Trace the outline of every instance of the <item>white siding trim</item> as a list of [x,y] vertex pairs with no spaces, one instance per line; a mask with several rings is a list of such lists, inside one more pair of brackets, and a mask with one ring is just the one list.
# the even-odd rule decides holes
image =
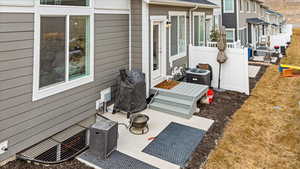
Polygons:
[[[236,14],[237,12],[236,17],[237,15],[237,24],[236,29],[239,30],[240,26],[240,14],[239,10],[237,10]],[[239,0],[236,0],[236,5],[237,3],[236,7],[237,5],[237,9],[240,9],[240,7]],[[239,36],[239,33],[237,33],[237,41],[240,37]],[[235,38],[234,41],[236,41]]]
[[132,37],[132,31],[131,33],[132,29],[132,20],[131,5],[131,0],[129,3],[129,70],[132,70],[132,39],[131,35]]
[[33,6],[29,7],[19,6],[0,6],[0,13],[33,13],[35,12],[35,8]]
[[95,13],[98,14],[130,14],[130,10],[114,10],[100,9],[95,9]]
[[149,4],[143,1],[142,4],[142,70],[144,74],[145,72],[146,82],[146,96],[149,97],[150,85],[150,65],[149,60],[150,62],[149,53]]

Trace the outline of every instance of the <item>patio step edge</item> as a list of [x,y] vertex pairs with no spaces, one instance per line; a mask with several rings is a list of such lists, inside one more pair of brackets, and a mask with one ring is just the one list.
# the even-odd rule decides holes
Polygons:
[[166,91],[159,91],[159,94],[164,96],[173,97],[180,99],[182,99],[192,101],[194,100],[194,97],[193,96],[189,96],[182,94],[173,93]]
[[149,107],[154,110],[170,114],[176,116],[184,118],[189,119],[192,117],[191,109],[188,109],[180,107],[170,105],[162,103],[156,102],[152,102],[154,103],[151,103]]
[[174,106],[179,107],[185,108],[187,109],[191,109],[192,105],[193,105],[193,101],[182,99],[177,98],[173,97],[172,97],[161,95],[160,94],[158,95],[154,98],[154,103],[155,101],[157,102],[165,104]]

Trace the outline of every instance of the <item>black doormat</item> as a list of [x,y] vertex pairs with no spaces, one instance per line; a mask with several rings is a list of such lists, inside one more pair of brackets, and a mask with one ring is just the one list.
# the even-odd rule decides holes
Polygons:
[[98,158],[87,151],[79,156],[79,158],[89,163],[99,167],[103,169],[159,169],[148,164],[136,159],[132,157],[122,153],[118,151],[114,151],[109,157],[109,158],[105,160],[101,160],[97,159]]
[[195,150],[202,139],[205,133],[205,131],[187,126],[180,124],[172,122],[155,138],[155,140],[150,143],[143,151],[143,152],[159,158],[180,166],[183,167],[189,159],[192,154]]

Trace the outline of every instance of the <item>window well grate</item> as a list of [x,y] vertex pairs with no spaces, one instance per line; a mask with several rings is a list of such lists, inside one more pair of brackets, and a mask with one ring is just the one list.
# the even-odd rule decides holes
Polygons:
[[33,146],[17,155],[20,159],[47,164],[53,164],[62,162],[74,157],[86,149],[88,144],[87,139],[87,129],[83,127],[78,125],[74,125],[68,129],[55,135],[48,139],[43,141],[38,144]]

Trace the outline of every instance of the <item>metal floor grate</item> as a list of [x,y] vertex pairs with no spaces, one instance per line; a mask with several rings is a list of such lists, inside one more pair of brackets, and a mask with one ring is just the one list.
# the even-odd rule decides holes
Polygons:
[[74,125],[66,130],[57,134],[46,140],[45,140],[38,144],[24,151],[17,155],[20,159],[47,164],[53,164],[62,162],[71,158],[83,151],[87,149],[88,142],[87,139],[87,129],[83,127],[78,125]]
[[122,153],[118,151],[114,151],[109,157],[108,159],[104,160],[97,159],[97,158],[88,151],[80,155],[78,159],[82,162],[85,163],[99,167],[103,169],[159,169],[155,167],[136,159],[132,157]]
[[186,163],[189,159],[192,153],[193,153],[205,134],[205,131],[187,126],[178,123],[172,122],[157,136],[155,140],[150,143],[143,151],[143,152],[178,165],[184,167]]

